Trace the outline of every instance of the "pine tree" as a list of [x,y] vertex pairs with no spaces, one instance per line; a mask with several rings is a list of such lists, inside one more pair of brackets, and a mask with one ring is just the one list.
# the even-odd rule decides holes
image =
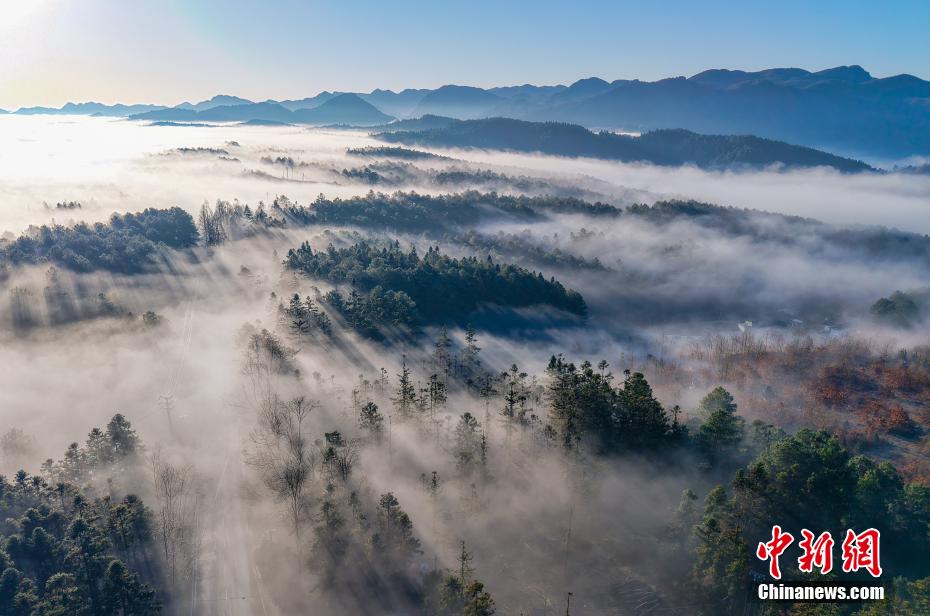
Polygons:
[[618,391],[620,407],[619,427],[624,445],[635,450],[650,450],[664,442],[670,442],[680,436],[678,426],[670,422],[667,412],[655,398],[651,388],[642,373],[627,373],[622,390]]
[[513,364],[508,372],[503,372],[501,376],[504,382],[504,406],[500,413],[507,419],[508,426],[515,421],[522,424],[525,421],[526,405],[528,397],[525,381],[528,375],[524,372],[520,372],[516,364]]
[[546,371],[548,380],[546,392],[549,407],[548,412],[548,424],[564,448],[568,449],[573,448],[580,439],[581,433],[577,413],[575,395],[576,369],[573,364],[565,362],[561,355],[551,357]]
[[469,583],[474,570],[471,566],[473,558],[470,552],[467,551],[465,542],[463,539],[460,543],[460,553],[458,557],[459,568],[458,573],[459,573],[458,578],[462,588],[466,588]]
[[141,446],[139,439],[131,424],[123,414],[116,413],[107,425],[106,432],[113,458],[118,459],[137,454]]
[[360,409],[359,424],[362,429],[367,431],[379,441],[383,433],[384,416],[380,413],[378,406],[374,403],[369,401]]
[[398,376],[398,384],[393,401],[397,411],[402,418],[410,418],[416,405],[416,389],[411,380],[411,373],[407,366],[405,355],[402,364],[402,372]]
[[426,488],[432,500],[435,500],[441,491],[442,486],[440,477],[437,471],[433,471],[426,482]]
[[286,310],[289,321],[288,324],[291,333],[298,337],[301,336],[309,331],[309,326],[308,315],[299,295],[296,292],[291,298],[288,306]]
[[430,412],[434,413],[442,407],[447,402],[446,387],[444,382],[440,379],[439,375],[434,373],[429,378],[428,388],[429,408]]
[[140,583],[136,575],[131,571],[119,560],[112,560],[106,570],[103,587],[103,595],[104,613],[119,614],[131,614],[141,616],[153,615],[159,613],[159,605],[156,599],[154,590],[146,584]]
[[433,354],[433,363],[436,370],[441,379],[444,384],[448,383],[452,368],[452,341],[445,326],[443,326],[440,331],[435,346]]
[[471,386],[475,386],[478,380],[481,363],[479,355],[481,349],[477,343],[477,332],[470,324],[466,326],[465,335],[465,346],[462,352],[462,357],[461,364],[464,380]]
[[745,425],[743,418],[737,415],[737,405],[730,393],[722,387],[718,386],[703,399],[700,405],[701,414],[704,419],[697,436],[700,450],[709,464],[713,465],[722,460],[732,457],[743,440]]
[[488,468],[489,447],[486,433],[482,430],[479,443],[479,459],[482,475],[486,481],[490,476]]
[[391,493],[386,493],[380,498],[376,516],[376,532],[372,540],[377,553],[384,557],[388,566],[399,571],[405,569],[416,554],[420,553],[420,541],[414,536],[412,523],[409,517],[400,507],[399,500]]
[[480,462],[480,458],[482,451],[481,442],[480,425],[478,421],[469,411],[462,415],[454,433],[455,443],[454,453],[459,470],[467,475],[472,470],[476,462]]
[[463,612],[463,616],[492,616],[496,611],[494,602],[489,593],[485,592],[483,582],[475,581],[467,586],[464,591],[465,605]]
[[492,616],[495,612],[494,602],[490,595],[484,591],[484,586],[482,582],[471,579],[474,571],[471,565],[473,559],[471,554],[466,548],[465,541],[461,541],[458,559],[458,570],[444,579],[440,591],[439,615],[444,616]]

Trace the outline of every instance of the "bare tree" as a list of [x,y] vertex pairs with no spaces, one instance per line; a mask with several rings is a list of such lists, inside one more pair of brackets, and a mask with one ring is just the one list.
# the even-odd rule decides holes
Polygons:
[[343,483],[347,483],[357,459],[359,451],[359,444],[357,439],[346,439],[338,432],[325,433],[325,442],[320,444],[322,460],[322,465],[330,480],[337,480]]
[[159,541],[172,583],[177,581],[179,573],[192,574],[197,553],[196,546],[197,496],[194,487],[192,466],[176,466],[166,463],[163,459],[160,451],[156,450],[151,457],[152,475],[157,506],[154,513],[155,534]]
[[225,227],[229,218],[227,205],[223,201],[218,201],[216,211],[212,210],[206,202],[203,204],[198,216],[197,225],[205,244],[209,246],[221,244],[226,238],[226,231]]
[[310,414],[318,405],[302,396],[283,402],[276,395],[272,395],[261,404],[259,410],[259,427],[252,435],[252,441],[256,446],[249,458],[249,463],[260,471],[265,484],[275,495],[287,503],[288,513],[296,536],[300,537],[300,523],[307,506],[305,493],[308,485],[312,480],[316,459],[315,453],[305,432],[305,422]]

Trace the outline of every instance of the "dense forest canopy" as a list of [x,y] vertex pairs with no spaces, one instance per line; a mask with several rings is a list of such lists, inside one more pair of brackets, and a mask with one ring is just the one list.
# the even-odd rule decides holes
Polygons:
[[[274,200],[270,207],[222,204],[216,210],[202,211],[197,221],[181,208],[159,209],[149,208],[139,213],[114,214],[107,223],[41,226],[33,228],[15,239],[0,241],[0,259],[8,265],[51,263],[74,271],[104,270],[131,274],[155,267],[159,248],[188,249],[202,241],[209,245],[279,225],[329,225],[392,229],[407,232],[428,232],[438,237],[497,219],[530,223],[539,222],[556,215],[571,214],[613,218],[624,214],[662,225],[682,220],[736,236],[792,244],[804,240],[804,246],[828,255],[839,250],[885,260],[930,259],[930,240],[927,236],[886,228],[852,228],[827,225],[816,220],[713,205],[695,201],[660,201],[651,205],[634,204],[622,209],[602,202],[593,203],[571,197],[525,197],[473,192],[439,195],[396,192],[392,194],[370,192],[363,197],[326,199],[322,195],[309,205],[299,205],[283,196]],[[819,237],[819,243],[811,246],[808,237],[813,233]],[[455,185],[459,180],[450,177],[448,181]]]
[[176,249],[190,248],[198,243],[199,235],[192,216],[183,209],[176,207],[164,210],[150,208],[138,213],[114,214],[107,223],[86,224],[82,222],[70,227],[61,225],[43,226],[33,229],[11,242],[0,243],[0,260],[13,265],[34,264],[48,262],[77,271],[90,271],[98,269],[123,273],[138,273],[154,264],[160,246]]
[[21,470],[11,480],[0,475],[0,587],[0,614],[49,614],[152,615],[158,613],[167,597],[164,593],[169,579],[158,551],[158,525],[151,510],[133,493],[115,494],[101,489],[97,482],[106,476],[120,492],[139,480],[138,467],[143,463],[144,447],[127,419],[117,413],[104,429],[93,428],[84,446],[73,443],[60,461],[47,460],[41,474],[31,475]]
[[373,146],[362,148],[349,148],[346,153],[352,156],[365,157],[391,158],[405,160],[451,160],[451,158],[423,151],[399,147]]
[[307,207],[286,204],[281,208],[287,217],[306,224],[323,224],[385,228],[415,232],[444,230],[457,231],[464,227],[495,219],[530,222],[542,220],[547,214],[589,213],[593,215],[617,216],[621,212],[610,204],[590,203],[574,198],[514,196],[469,191],[461,194],[427,195],[400,192],[389,194],[371,192],[365,196],[346,199],[320,197]]
[[549,306],[582,317],[586,314],[586,306],[582,297],[555,280],[513,265],[496,263],[490,258],[452,258],[431,246],[421,258],[415,249],[404,251],[397,242],[384,246],[363,242],[338,250],[331,245],[324,250],[313,250],[309,243],[289,251],[285,260],[286,266],[314,278],[337,284],[348,284],[355,290],[370,294],[374,292],[402,293],[413,301],[409,308],[422,322],[453,321],[466,317],[484,304],[492,304],[507,307]]

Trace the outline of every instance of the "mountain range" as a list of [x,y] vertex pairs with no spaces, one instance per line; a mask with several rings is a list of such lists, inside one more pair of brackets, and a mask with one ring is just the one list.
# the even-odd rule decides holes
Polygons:
[[356,94],[344,93],[323,98],[322,102],[309,107],[290,108],[284,104],[273,101],[255,103],[241,99],[234,101],[227,101],[228,97],[215,97],[210,101],[184,108],[178,107],[153,110],[128,116],[132,119],[156,121],[194,122],[228,122],[232,121],[249,122],[266,122],[315,125],[342,124],[357,126],[365,126],[381,124],[391,121],[395,118],[382,112]]
[[672,128],[722,135],[754,135],[859,157],[885,159],[930,155],[930,82],[905,74],[878,79],[856,64],[814,72],[798,68],[776,68],[753,72],[719,69],[708,70],[689,77],[676,77],[650,82],[635,80],[607,81],[593,76],[568,85],[540,86],[528,84],[493,88],[447,85],[434,89],[374,90],[368,93],[323,92],[304,99],[256,102],[222,94],[209,100],[168,107],[153,105],[106,105],[98,103],[70,103],[59,109],[43,107],[21,108],[19,114],[60,113],[119,116],[152,121],[262,121],[317,125],[334,124],[364,126],[431,115],[463,119],[502,117],[535,121],[554,121],[572,123],[595,129],[607,129],[639,133]]

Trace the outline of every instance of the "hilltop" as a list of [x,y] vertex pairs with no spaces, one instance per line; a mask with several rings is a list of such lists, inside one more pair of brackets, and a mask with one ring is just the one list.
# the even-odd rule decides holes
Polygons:
[[453,122],[445,127],[416,131],[388,131],[377,134],[378,138],[387,142],[439,147],[457,147],[495,149],[576,157],[588,157],[627,162],[647,162],[660,165],[679,165],[690,164],[709,169],[778,166],[793,168],[810,167],[830,167],[845,172],[856,172],[873,170],[868,164],[806,147],[748,135],[703,135],[682,129],[656,130],[637,137],[606,132],[593,132],[579,125],[550,122],[532,122],[501,118]]

